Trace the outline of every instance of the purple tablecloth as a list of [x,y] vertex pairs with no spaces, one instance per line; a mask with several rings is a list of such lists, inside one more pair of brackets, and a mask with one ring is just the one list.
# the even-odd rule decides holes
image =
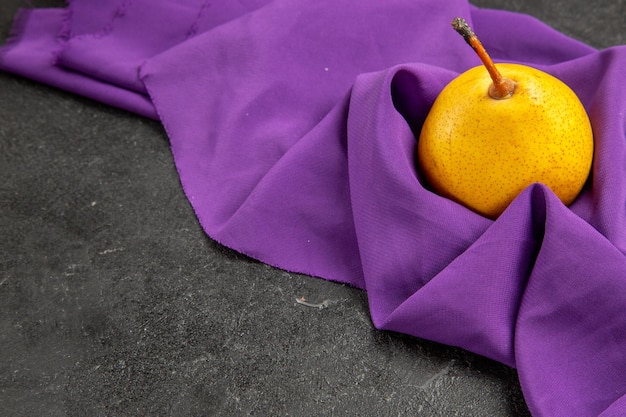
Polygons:
[[[432,0],[320,0],[315,2],[273,0],[73,0],[67,9],[22,10],[16,18],[13,36],[0,51],[0,68],[162,121],[167,130],[184,190],[208,236],[229,247],[280,268],[353,285],[367,291],[374,326],[457,346],[517,368],[526,401],[534,417],[583,416],[623,417],[626,413],[626,48],[621,46],[599,51],[566,37],[527,15],[475,8],[463,0],[440,2]],[[473,52],[449,26],[454,16],[466,17],[496,61],[527,63],[555,75],[573,88],[590,114],[595,136],[594,167],[588,184],[573,205],[565,207],[547,187],[537,184],[524,191],[495,222],[425,189],[416,166],[416,136],[432,102],[445,84],[465,69],[480,64]]]

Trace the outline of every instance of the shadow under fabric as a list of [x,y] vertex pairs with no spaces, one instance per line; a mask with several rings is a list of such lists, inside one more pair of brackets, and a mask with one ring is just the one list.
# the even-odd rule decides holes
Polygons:
[[[352,285],[367,291],[373,325],[466,349],[517,368],[528,407],[534,416],[587,416],[616,417],[626,415],[626,90],[626,46],[599,51],[566,37],[527,15],[477,8],[462,0],[439,2],[432,0],[323,0],[312,2],[289,0],[208,1],[200,0],[121,0],[104,2],[73,0],[66,9],[22,10],[16,18],[12,39],[0,51],[0,68],[162,121],[166,128],[183,188],[207,234],[218,242],[276,267]],[[595,139],[594,169],[580,197],[568,208],[547,188],[537,183],[524,191],[495,222],[425,189],[416,166],[416,137],[429,108],[441,89],[458,74],[480,62],[449,25],[454,16],[466,16],[495,60],[528,64],[559,77],[577,93],[591,117]]]

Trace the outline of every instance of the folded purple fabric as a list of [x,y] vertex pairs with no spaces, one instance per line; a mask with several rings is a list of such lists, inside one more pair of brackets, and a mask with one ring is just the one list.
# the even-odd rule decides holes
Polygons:
[[[211,1],[121,0],[107,2],[73,0],[67,12],[56,10],[22,11],[12,41],[0,51],[0,68],[161,120],[167,130],[184,190],[208,235],[227,246],[279,268],[354,285],[367,291],[374,326],[464,348],[517,368],[527,404],[534,416],[625,416],[626,410],[626,123],[625,46],[598,51],[557,32],[531,17],[507,12],[478,9],[461,0],[442,3],[432,0]],[[461,72],[480,62],[448,24],[454,16],[466,16],[494,59],[531,64],[560,78],[576,91],[590,115],[596,139],[593,174],[579,198],[567,208],[545,187],[536,183],[523,192],[495,222],[425,189],[416,166],[416,137],[430,106],[444,85]]]
[[0,70],[10,72],[100,101],[104,103],[137,113],[147,117],[157,118],[154,107],[147,95],[134,92],[115,85],[102,82],[88,74],[77,72],[70,68],[57,65],[58,55],[62,50],[64,40],[61,34],[67,21],[67,12],[59,9],[22,9],[15,18],[12,36],[7,45],[0,49]]

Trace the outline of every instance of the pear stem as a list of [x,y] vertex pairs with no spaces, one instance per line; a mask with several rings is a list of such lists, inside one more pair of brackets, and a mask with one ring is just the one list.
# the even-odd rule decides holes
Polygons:
[[465,19],[457,17],[452,22],[453,27],[465,40],[477,54],[486,68],[493,82],[488,92],[490,96],[495,99],[505,99],[511,97],[515,89],[515,82],[502,76],[480,41]]

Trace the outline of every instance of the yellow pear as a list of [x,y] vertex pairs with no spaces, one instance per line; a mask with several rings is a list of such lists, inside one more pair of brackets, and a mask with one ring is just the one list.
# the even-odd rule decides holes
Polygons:
[[553,76],[528,66],[513,64],[494,64],[478,39],[463,19],[455,18],[453,26],[478,54],[484,64],[463,73],[449,83],[437,97],[423,125],[418,144],[418,161],[423,176],[434,191],[490,218],[496,218],[523,189],[534,183],[545,183],[567,206],[574,201],[587,180],[593,159],[593,137],[591,125],[585,109],[576,95],[568,86]]

